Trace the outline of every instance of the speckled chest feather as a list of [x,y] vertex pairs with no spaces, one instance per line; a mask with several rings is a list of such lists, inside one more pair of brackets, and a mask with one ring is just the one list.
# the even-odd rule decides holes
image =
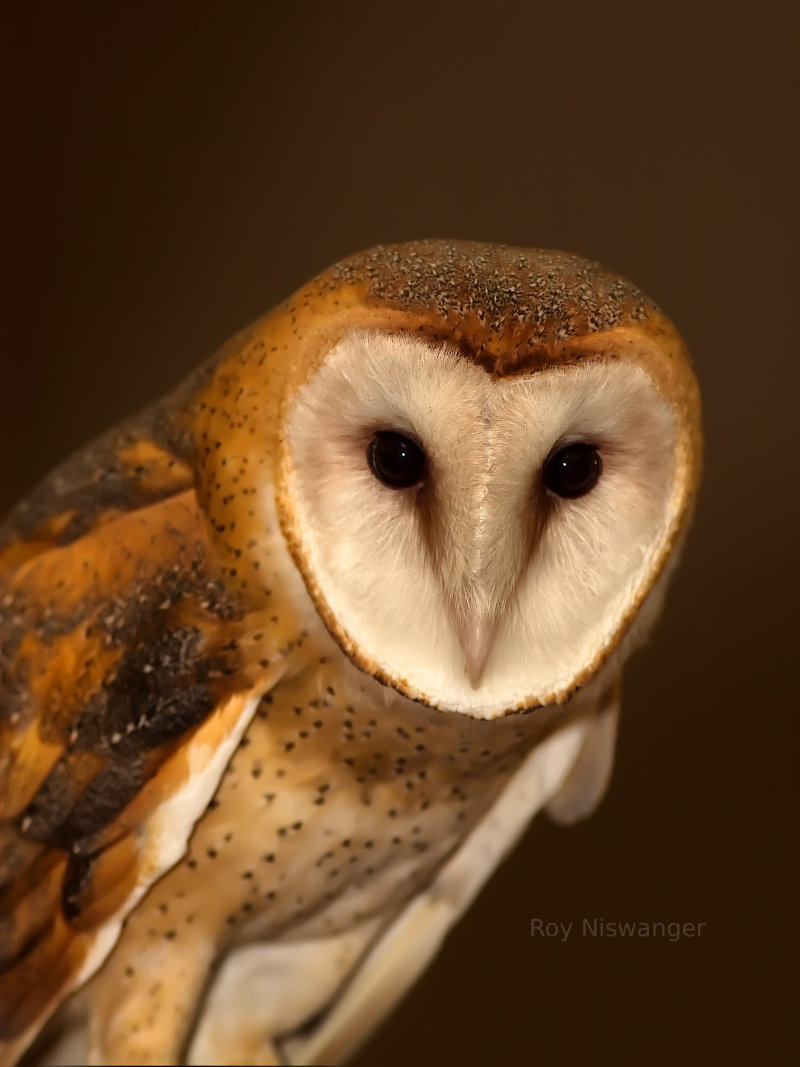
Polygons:
[[[558,708],[541,718],[519,716],[495,724],[449,717],[390,694],[349,666],[336,648],[330,648],[262,701],[190,843],[188,855],[155,889],[151,900],[169,904],[157,925],[160,933],[175,933],[193,912],[195,922],[216,912],[211,924],[225,930],[225,941],[253,936],[303,938],[341,933],[375,915],[394,911],[425,882],[485,812],[534,744],[576,712]],[[213,895],[206,890],[211,879],[215,887]],[[327,645],[321,634],[317,649]]]

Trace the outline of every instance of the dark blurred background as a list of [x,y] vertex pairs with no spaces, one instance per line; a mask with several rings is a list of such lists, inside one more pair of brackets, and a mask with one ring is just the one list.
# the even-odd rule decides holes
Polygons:
[[[591,821],[567,831],[540,819],[449,940],[440,958],[358,1061],[361,1066],[532,1060],[545,1065],[796,1063],[790,1040],[796,1003],[796,710],[798,490],[797,401],[797,4],[504,3],[296,4],[85,3],[8,5],[3,62],[6,113],[5,270],[0,418],[0,505],[10,506],[70,450],[167,389],[232,333],[345,253],[382,241],[448,236],[568,249],[597,258],[639,283],[675,319],[693,351],[705,401],[706,469],[696,522],[657,637],[628,670],[617,768],[608,798]],[[614,941],[573,936],[565,943],[530,937],[530,918],[580,923],[582,918],[706,922],[700,939]]]

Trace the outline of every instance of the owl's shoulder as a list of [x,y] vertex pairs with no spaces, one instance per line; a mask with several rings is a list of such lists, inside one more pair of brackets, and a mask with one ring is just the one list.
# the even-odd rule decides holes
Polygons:
[[58,466],[0,522],[0,576],[32,557],[46,551],[70,544],[112,518],[144,508],[189,489],[195,480],[192,468],[183,452],[171,406],[158,403],[112,428],[82,447]]

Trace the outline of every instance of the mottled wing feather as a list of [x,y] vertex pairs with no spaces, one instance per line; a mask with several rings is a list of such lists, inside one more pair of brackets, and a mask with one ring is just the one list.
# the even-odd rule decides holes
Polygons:
[[44,481],[13,509],[0,525],[0,572],[6,571],[32,557],[56,547],[67,545],[114,518],[157,502],[193,487],[195,475],[183,456],[187,449],[186,441],[176,429],[175,400],[155,405],[96,439],[57,467]]
[[198,766],[188,758],[192,738],[211,728],[207,752],[241,728],[240,721],[276,673],[261,649],[262,665],[254,670],[241,642],[245,619],[217,576],[204,516],[198,506],[187,466],[155,441],[125,430],[92,447],[55,474],[0,529],[0,1041],[18,1038],[39,1023],[88,966],[98,932],[112,917],[117,920],[164,863],[146,854],[154,835],[143,832],[160,808],[183,788]]

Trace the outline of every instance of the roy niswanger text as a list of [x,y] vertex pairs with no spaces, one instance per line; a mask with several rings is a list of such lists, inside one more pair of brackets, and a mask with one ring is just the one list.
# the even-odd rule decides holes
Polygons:
[[531,918],[531,936],[565,942],[573,933],[583,937],[596,938],[660,939],[674,942],[684,939],[700,938],[707,922],[620,921],[601,918],[584,918],[577,922],[550,921],[538,918]]

